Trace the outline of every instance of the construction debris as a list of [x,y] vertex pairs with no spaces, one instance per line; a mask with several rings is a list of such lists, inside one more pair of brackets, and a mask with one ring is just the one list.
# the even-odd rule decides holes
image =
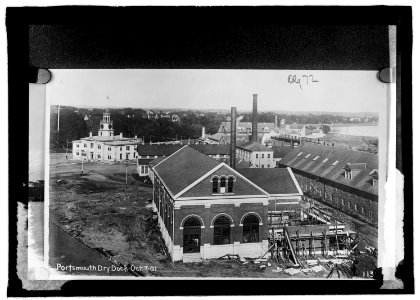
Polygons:
[[312,266],[311,270],[317,273],[323,271],[327,270],[323,267],[324,266],[318,265],[313,267]]
[[222,259],[236,260],[240,260],[240,259],[239,255],[235,254],[228,254],[224,255],[218,258],[219,260]]
[[291,268],[289,268],[285,270],[286,273],[290,275],[295,275],[301,272],[299,269]]

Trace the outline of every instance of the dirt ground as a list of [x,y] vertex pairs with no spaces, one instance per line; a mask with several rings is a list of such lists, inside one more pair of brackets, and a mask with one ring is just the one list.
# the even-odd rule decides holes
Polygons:
[[150,204],[152,197],[152,188],[143,183],[142,179],[137,175],[135,165],[128,166],[127,187],[125,183],[126,177],[124,164],[118,164],[84,163],[84,171],[82,175],[80,162],[65,159],[65,155],[55,154],[51,157],[50,168],[50,221],[89,247],[106,256],[116,265],[132,266],[138,271],[136,275],[145,276],[188,277],[256,277],[297,278],[314,278],[325,277],[329,274],[331,267],[324,263],[325,270],[317,273],[313,272],[306,274],[301,272],[293,276],[283,272],[272,272],[278,268],[285,269],[285,265],[278,266],[271,261],[271,266],[261,271],[260,266],[252,263],[244,264],[238,261],[228,260],[209,260],[201,263],[185,264],[179,262],[173,263],[168,259],[165,246],[156,221],[152,219]]

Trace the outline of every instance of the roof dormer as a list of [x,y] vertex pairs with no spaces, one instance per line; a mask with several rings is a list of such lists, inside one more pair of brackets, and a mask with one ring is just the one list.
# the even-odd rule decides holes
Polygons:
[[379,170],[375,169],[373,170],[369,173],[369,174],[373,186],[377,186],[379,178],[378,177],[379,173],[378,175],[378,171]]
[[344,166],[345,174],[345,178],[350,180],[359,174],[361,170],[366,169],[366,163],[347,163],[345,167]]

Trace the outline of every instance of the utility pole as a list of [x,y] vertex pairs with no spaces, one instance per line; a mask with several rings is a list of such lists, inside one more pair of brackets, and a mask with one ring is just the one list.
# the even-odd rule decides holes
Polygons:
[[57,110],[58,114],[57,127],[57,132],[59,132],[60,127],[59,129],[60,115],[60,105],[58,105],[58,112]]
[[68,158],[68,140],[66,140],[66,161]]
[[124,164],[125,164],[126,174],[126,189],[128,186],[128,164],[127,159]]

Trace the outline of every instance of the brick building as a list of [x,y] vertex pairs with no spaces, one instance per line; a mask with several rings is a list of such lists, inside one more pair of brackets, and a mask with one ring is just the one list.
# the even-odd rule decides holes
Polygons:
[[362,222],[377,226],[378,216],[378,156],[371,153],[341,149],[314,143],[303,143],[290,152],[279,162],[280,166],[290,167],[295,175],[304,193],[304,199],[311,201],[315,206],[318,202],[321,204],[333,208],[329,213],[322,216],[327,221],[334,221],[336,220],[348,223],[357,222]]
[[278,201],[280,207],[282,201],[300,203],[301,192],[290,170],[279,172],[278,187],[274,187],[275,177],[271,176],[271,183],[269,187],[276,191],[273,195],[249,179],[259,175],[251,174],[243,175],[229,166],[193,149],[188,146],[184,146],[166,158],[159,158],[151,163],[152,168],[153,192],[153,204],[158,213],[158,218],[162,234],[173,261],[189,261],[216,258],[226,254],[238,254],[242,256],[259,257],[268,249],[268,238],[267,217],[270,201]]

